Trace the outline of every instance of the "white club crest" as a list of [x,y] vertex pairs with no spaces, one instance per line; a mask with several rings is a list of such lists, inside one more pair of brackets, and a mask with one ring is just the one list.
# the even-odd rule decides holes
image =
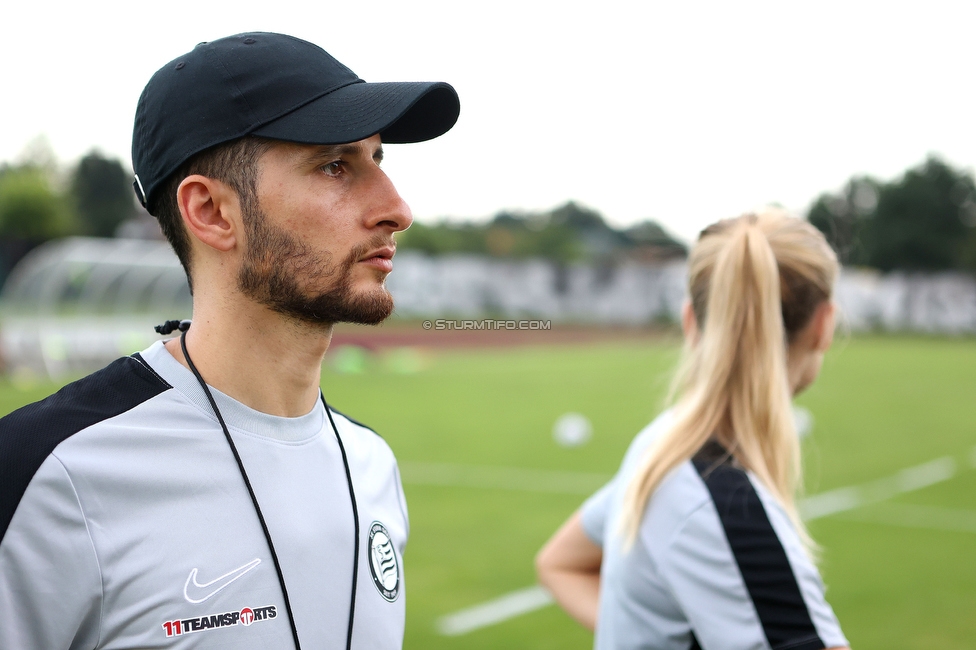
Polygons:
[[391,602],[395,600],[399,594],[400,578],[400,573],[398,561],[393,543],[388,531],[381,522],[373,522],[369,532],[369,564],[374,583],[384,599]]

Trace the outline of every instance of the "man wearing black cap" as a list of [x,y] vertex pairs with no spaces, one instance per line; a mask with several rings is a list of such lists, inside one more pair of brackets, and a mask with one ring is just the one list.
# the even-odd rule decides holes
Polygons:
[[411,213],[381,169],[382,143],[415,142],[437,137],[452,127],[459,113],[458,96],[447,83],[366,83],[314,44],[278,34],[254,33],[204,43],[158,70],[138,103],[133,140],[134,187],[142,203],[156,216],[186,270],[193,292],[193,321],[168,322],[162,331],[181,330],[181,336],[153,345],[0,420],[0,648],[34,649],[119,647],[396,648],[402,644],[404,613],[402,557],[409,527],[397,467],[390,448],[373,431],[329,408],[319,389],[320,369],[335,322],[379,323],[394,307],[384,284],[395,250],[394,233],[410,226]]

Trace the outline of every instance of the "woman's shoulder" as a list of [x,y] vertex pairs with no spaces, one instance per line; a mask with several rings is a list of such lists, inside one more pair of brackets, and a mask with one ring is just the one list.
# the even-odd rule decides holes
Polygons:
[[702,536],[701,526],[724,531],[725,537],[746,539],[760,533],[771,540],[786,535],[791,541],[795,534],[786,514],[776,498],[721,445],[714,441],[709,441],[690,459],[679,465],[664,479],[650,499],[642,525],[650,531],[667,529],[678,535]]
[[688,521],[712,501],[711,496],[696,471],[692,459],[679,464],[663,479],[649,499],[642,522],[641,528],[650,532],[659,540],[681,532]]
[[638,432],[631,442],[624,456],[621,466],[622,470],[633,470],[642,459],[647,449],[670,429],[674,422],[674,416],[673,409],[667,409],[661,413],[651,422]]
[[617,519],[627,485],[639,468],[646,452],[653,442],[668,431],[673,421],[673,416],[670,410],[666,410],[640,431],[631,442],[614,477],[598,491],[586,500],[581,509],[584,529],[596,543],[603,545],[606,536],[615,534],[612,528]]
[[727,450],[715,441],[709,441],[691,458],[679,464],[661,482],[649,500],[642,524],[648,530],[657,531],[655,535],[659,540],[661,531],[669,530],[678,535],[687,528],[689,520],[695,517],[718,520],[726,518],[734,519],[754,513],[754,508],[760,503],[750,476]]

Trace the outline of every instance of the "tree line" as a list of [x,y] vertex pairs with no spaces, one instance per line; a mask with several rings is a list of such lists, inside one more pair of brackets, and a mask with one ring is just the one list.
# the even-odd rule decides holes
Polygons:
[[434,224],[415,223],[398,237],[398,248],[421,251],[430,255],[439,255],[462,252],[501,258],[541,258],[560,263],[585,262],[607,263],[624,258],[650,262],[685,257],[688,248],[668,233],[657,222],[646,220],[626,228],[615,228],[597,211],[570,201],[549,211],[517,213],[503,210],[484,223],[444,220]]
[[0,163],[0,237],[16,237],[35,240],[43,240],[69,235],[84,235],[100,237],[113,237],[119,225],[138,213],[131,182],[132,173],[119,160],[105,156],[96,150],[91,151],[65,172],[42,145],[37,145],[16,164]]
[[119,160],[105,156],[95,149],[84,156],[71,169],[63,170],[43,143],[35,143],[16,164],[0,163],[0,283],[16,262],[34,246],[53,238],[75,235],[113,237],[120,225],[139,213],[131,185],[131,173]]
[[952,167],[936,157],[930,157],[921,164],[908,170],[899,178],[887,183],[863,176],[852,177],[840,192],[822,194],[811,207],[806,218],[825,234],[844,264],[873,268],[886,272],[895,270],[932,272],[950,270],[976,272],[976,186],[970,173]]
[[[970,172],[956,169],[934,156],[887,183],[863,175],[851,178],[840,191],[823,193],[812,204],[805,217],[825,234],[844,264],[890,271],[976,271],[976,185]],[[131,173],[121,161],[92,150],[66,171],[59,166],[43,142],[33,144],[17,164],[0,163],[0,282],[18,259],[34,246],[49,239],[72,235],[115,237],[121,225],[140,213],[131,188]],[[416,222],[397,239],[400,248],[438,255],[464,252],[503,258],[541,258],[561,263],[584,262],[611,263],[623,259],[653,262],[684,257],[688,247],[666,231],[659,223],[649,219],[625,228],[612,227],[600,212],[571,201],[547,211],[529,212],[501,211],[485,222],[444,219],[435,223]]]
[[[822,193],[809,208],[805,217],[824,233],[844,265],[874,268],[883,271],[955,271],[976,272],[976,188],[971,172],[958,169],[933,156],[888,183],[864,176],[852,177],[839,192]],[[402,247],[417,249],[433,255],[464,252],[503,257],[540,257],[560,262],[631,258],[654,262],[686,255],[687,247],[667,233],[658,223],[649,219],[626,229],[615,229],[596,211],[571,202],[547,212],[519,214],[501,212],[484,224],[446,220],[434,225],[416,223],[402,237]]]

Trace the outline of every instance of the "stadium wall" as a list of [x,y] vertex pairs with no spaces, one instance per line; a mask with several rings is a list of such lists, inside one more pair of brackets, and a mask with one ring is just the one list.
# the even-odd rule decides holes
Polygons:
[[[513,261],[470,256],[431,257],[404,251],[396,256],[396,270],[387,283],[396,300],[398,315],[406,317],[526,317],[598,324],[639,325],[651,322],[678,321],[685,290],[686,264],[681,261],[652,267],[628,261],[616,266],[582,265],[562,266],[539,260]],[[839,278],[836,296],[848,327],[854,331],[910,331],[951,334],[976,334],[976,277],[958,273],[928,274],[893,273],[884,275],[872,270],[845,268]]]
[[[158,338],[149,326],[164,319],[190,316],[191,303],[182,272],[167,243],[72,239],[42,245],[23,260],[4,287],[0,312],[0,366],[10,372],[57,377],[96,370],[120,355],[145,347]],[[465,255],[430,257],[409,250],[398,253],[388,284],[397,304],[397,317],[411,319],[460,318],[497,318],[540,319],[557,323],[632,326],[678,321],[685,291],[685,262],[650,265],[630,261],[601,265],[561,265],[541,260],[512,261]],[[976,335],[976,278],[962,274],[886,274],[851,268],[843,269],[836,292],[846,327],[853,331],[907,331],[955,335]]]

